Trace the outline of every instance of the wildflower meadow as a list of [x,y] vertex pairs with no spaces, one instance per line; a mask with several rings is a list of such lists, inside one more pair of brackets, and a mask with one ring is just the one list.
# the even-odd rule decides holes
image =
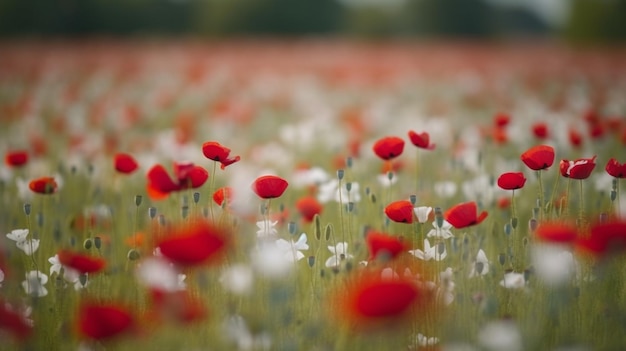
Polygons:
[[113,42],[1,43],[0,52],[0,216],[0,350],[476,350],[626,350],[626,193],[626,53],[616,48],[568,48],[545,44],[505,44],[367,43],[314,40],[307,41]]

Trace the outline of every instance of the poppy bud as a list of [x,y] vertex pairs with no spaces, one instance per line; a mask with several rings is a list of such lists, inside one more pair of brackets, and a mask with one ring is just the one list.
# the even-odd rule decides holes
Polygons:
[[518,223],[518,219],[516,217],[512,217],[514,218],[511,218],[511,227],[514,229],[516,229]]
[[143,199],[141,195],[136,195],[135,198],[135,203],[138,208],[141,204]]
[[288,225],[288,232],[292,235],[294,235],[296,233],[297,227],[295,222],[291,221],[289,221],[287,227]]
[[308,259],[308,263],[309,267],[313,267],[315,263],[315,256],[309,256]]
[[315,214],[314,217],[314,224],[315,222],[314,231],[314,235],[317,240],[320,240],[321,238],[321,227],[320,218],[318,214]]
[[186,218],[187,218],[188,214],[189,207],[187,205],[183,205],[181,209],[181,215],[183,219]]
[[148,212],[150,218],[153,219],[156,215],[157,209],[154,207],[149,207]]
[[337,178],[340,180],[342,180],[344,176],[344,171],[343,169],[339,169],[338,171],[337,169]]
[[347,157],[346,160],[346,164],[348,168],[352,168],[353,161],[352,157]]
[[197,204],[199,201],[200,197],[200,193],[198,192],[194,192],[193,195],[193,199],[195,204]]
[[506,254],[502,253],[501,252],[498,256],[499,263],[503,266],[505,264],[506,260]]
[[137,250],[133,249],[132,249],[127,253],[127,257],[130,261],[134,261],[139,259],[140,258],[140,254]]
[[504,226],[504,231],[507,236],[509,236],[511,233],[511,225],[510,223],[506,223]]
[[91,249],[91,248],[93,244],[92,239],[89,238],[85,240],[83,244],[83,247],[88,250]]
[[331,223],[328,223],[325,228],[325,241],[329,241],[333,233],[333,227]]
[[409,200],[413,206],[416,204],[417,198],[415,194],[413,194],[409,196]]
[[29,216],[31,212],[31,204],[27,203],[25,204],[24,205],[24,211],[27,216]]
[[101,238],[98,236],[97,235],[94,239],[94,246],[97,248],[95,249],[100,249],[101,247]]

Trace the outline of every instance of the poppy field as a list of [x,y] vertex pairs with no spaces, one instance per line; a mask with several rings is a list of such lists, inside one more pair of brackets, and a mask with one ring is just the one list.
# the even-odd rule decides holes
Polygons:
[[109,42],[0,43],[0,206],[0,350],[546,350],[626,350],[626,193],[626,52],[617,48],[569,48],[551,44],[365,43],[333,41]]

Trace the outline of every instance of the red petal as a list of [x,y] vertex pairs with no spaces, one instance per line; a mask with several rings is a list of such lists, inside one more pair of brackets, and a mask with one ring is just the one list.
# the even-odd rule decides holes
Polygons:
[[115,169],[119,172],[127,174],[133,173],[138,168],[138,164],[134,158],[131,155],[123,153],[119,153],[114,156],[114,163]]
[[267,176],[262,176],[256,179],[252,185],[252,190],[260,197],[264,199],[268,199],[280,197],[284,192],[288,185],[287,181],[277,176],[271,175],[265,175]]
[[407,249],[406,245],[397,237],[391,236],[387,234],[378,232],[369,232],[367,235],[366,240],[370,253],[369,259],[372,260],[378,257],[379,254],[384,253],[391,256],[391,258],[394,258]]
[[180,189],[179,185],[174,182],[170,177],[165,169],[162,165],[155,165],[148,171],[147,175],[148,181],[148,185],[149,189],[152,189],[161,193],[169,193]]
[[475,225],[480,223],[487,217],[488,213],[484,211],[477,217],[477,204],[474,202],[465,202],[457,205],[447,210],[444,214],[444,218],[457,229],[465,228],[466,227]]
[[172,229],[171,233],[157,245],[163,255],[175,263],[185,266],[189,266],[198,265],[221,257],[227,243],[226,238],[222,230],[205,221],[197,221],[190,226],[185,225]]
[[213,199],[216,204],[220,206],[222,206],[224,200],[225,200],[229,203],[232,201],[233,191],[231,187],[223,187],[216,190],[213,195]]
[[15,311],[11,308],[9,304],[0,298],[0,330],[7,330],[15,336],[19,340],[25,340],[29,337],[32,332],[32,327],[28,324],[27,324],[25,319],[19,312]]
[[543,241],[558,243],[569,243],[574,241],[578,236],[577,228],[568,224],[564,223],[552,223],[546,222],[539,225],[535,231],[537,238]]
[[84,303],[79,307],[78,318],[78,327],[81,334],[86,337],[98,340],[110,338],[121,334],[129,329],[133,323],[133,317],[125,308],[111,304],[105,304],[101,305],[89,303]]
[[419,296],[417,286],[413,283],[406,281],[386,281],[381,280],[377,281],[367,281],[357,287],[358,291],[353,302],[355,311],[359,315],[370,318],[393,317],[399,316],[409,311],[411,306],[417,298]]
[[67,250],[62,250],[58,252],[59,262],[63,265],[74,269],[82,273],[95,273],[100,271],[106,266],[106,262],[104,259],[80,254]]
[[19,167],[25,165],[28,161],[28,154],[26,151],[21,150],[17,151],[7,152],[5,156],[5,164],[10,167]]
[[389,160],[394,158],[402,154],[404,147],[404,140],[398,137],[392,137],[385,137],[377,141],[373,146],[373,150],[375,154],[384,160]]
[[53,177],[42,177],[37,179],[32,180],[29,184],[29,188],[34,192],[42,194],[51,194],[55,192],[57,188],[57,184]]
[[555,156],[554,150],[551,146],[545,145],[538,145],[531,148],[525,152],[521,155],[521,159],[530,169],[535,170],[540,170],[549,168],[553,164]]
[[307,196],[299,199],[295,205],[298,210],[306,222],[311,222],[316,214],[320,214],[322,211],[322,205],[318,202],[316,198],[311,196]]
[[497,183],[500,188],[507,190],[513,190],[522,188],[526,182],[526,178],[522,172],[508,172],[504,173],[498,178]]
[[405,223],[413,223],[413,206],[410,201],[403,200],[393,202],[386,206],[385,213],[387,217],[396,222]]
[[227,159],[230,153],[230,149],[222,145],[218,142],[212,141],[208,141],[203,144],[202,149],[204,156],[212,160],[217,162],[221,162]]
[[194,189],[199,187],[203,185],[207,180],[209,178],[209,174],[208,173],[205,169],[200,166],[194,166],[188,173],[189,186]]

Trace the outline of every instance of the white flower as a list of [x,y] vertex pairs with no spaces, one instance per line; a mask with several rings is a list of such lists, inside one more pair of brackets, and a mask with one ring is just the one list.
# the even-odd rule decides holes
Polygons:
[[451,181],[441,181],[434,184],[434,188],[435,192],[438,196],[439,197],[445,198],[449,198],[455,195],[457,191],[457,184]]
[[276,224],[277,226],[278,221],[263,220],[261,221],[256,222],[256,224],[259,229],[256,233],[258,238],[271,237],[277,235],[277,231],[275,228]]
[[356,182],[350,182],[350,191],[347,190],[347,184],[343,182],[340,190],[339,188],[339,183],[338,179],[333,179],[319,186],[318,200],[322,203],[326,203],[332,200],[339,202],[345,203],[350,202],[359,202],[361,198],[359,191],[359,184]]
[[28,240],[20,241],[16,242],[16,246],[25,253],[25,254],[29,256],[36,252],[39,246],[40,240],[38,239],[26,239]]
[[424,347],[436,345],[438,342],[439,344],[439,339],[436,337],[427,337],[420,333],[418,333],[417,338],[417,343],[420,347]]
[[253,280],[253,272],[248,265],[241,264],[236,264],[229,267],[222,272],[220,279],[222,286],[226,289],[236,294],[242,295],[247,293],[251,291]]
[[479,249],[478,253],[477,253],[475,261],[471,265],[471,269],[468,277],[471,278],[475,276],[481,275],[485,275],[489,273],[489,262],[483,250]]
[[312,167],[312,168],[297,170],[294,174],[292,179],[292,183],[296,188],[300,188],[309,186],[322,184],[328,180],[329,176],[326,171],[319,167]]
[[509,272],[504,274],[504,279],[500,281],[500,285],[506,288],[511,289],[517,289],[524,288],[525,286],[525,279],[523,274],[514,272]]
[[236,344],[238,350],[269,350],[271,347],[271,338],[268,332],[264,331],[253,333],[250,331],[244,318],[239,315],[230,316],[224,326],[226,334],[230,340]]
[[479,331],[478,338],[479,343],[488,350],[493,351],[517,351],[523,349],[521,333],[514,322],[505,320],[503,321],[490,322]]
[[10,232],[11,233],[6,234],[6,237],[11,240],[16,241],[17,243],[25,241],[29,233],[29,229],[15,229]]
[[452,226],[448,221],[444,220],[442,221],[442,225],[440,228],[434,220],[432,223],[434,229],[432,229],[427,233],[427,237],[432,237],[444,239],[448,239],[454,236],[451,231],[452,227]]
[[412,255],[420,259],[427,261],[433,259],[436,261],[441,261],[447,257],[447,252],[446,248],[445,243],[441,242],[436,245],[431,247],[428,239],[424,239],[424,251],[417,249],[409,251]]
[[346,259],[351,259],[354,257],[348,253],[348,242],[341,242],[333,246],[328,246],[329,250],[333,255],[328,258],[325,263],[325,266],[329,268],[339,267],[342,261]]
[[44,285],[48,282],[48,276],[41,272],[33,270],[26,273],[26,279],[22,282],[22,286],[27,294],[33,296],[37,297],[41,297],[46,296],[48,292]]
[[531,259],[537,275],[546,285],[557,286],[567,282],[571,278],[577,267],[573,254],[559,245],[542,244],[540,245],[534,245],[531,250]]
[[420,206],[418,207],[414,207],[414,212],[417,218],[419,223],[425,223],[428,219],[429,216],[432,211],[432,207],[424,206]]
[[263,275],[269,278],[280,278],[286,276],[290,272],[294,265],[285,259],[285,252],[278,247],[274,242],[262,242],[255,251],[251,253],[251,258],[254,269]]
[[186,276],[178,272],[172,263],[169,262],[164,259],[156,257],[152,257],[142,260],[136,267],[135,274],[140,283],[150,288],[165,292],[172,292],[185,290],[186,286],[184,282]]
[[380,185],[385,188],[389,187],[394,184],[398,181],[398,177],[393,173],[391,173],[391,177],[389,173],[385,173],[387,174],[379,174],[377,175],[377,179]]
[[80,276],[80,272],[70,267],[63,266],[59,260],[58,255],[49,258],[47,262],[51,263],[50,272],[51,277],[53,273],[60,274],[62,267],[64,273],[63,275],[64,279],[68,282],[74,283],[78,281]]
[[298,261],[303,258],[304,258],[304,254],[300,251],[308,250],[309,247],[307,243],[307,235],[304,233],[302,233],[297,242],[292,242],[294,241],[289,242],[283,239],[279,239],[275,242],[277,246],[283,253],[285,259],[291,262]]

